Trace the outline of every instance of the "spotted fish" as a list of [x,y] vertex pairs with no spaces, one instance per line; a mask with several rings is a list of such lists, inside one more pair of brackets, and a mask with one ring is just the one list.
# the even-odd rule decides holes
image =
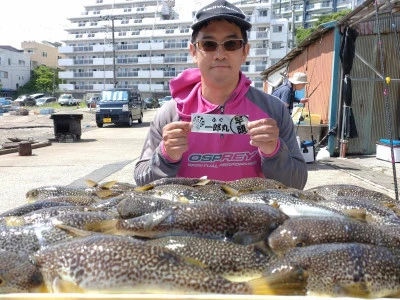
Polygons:
[[325,216],[323,217],[314,216],[312,217],[305,217],[289,218],[273,232],[269,236],[268,241],[269,245],[274,252],[281,253],[296,247],[303,247],[316,244],[354,242],[383,246],[393,248],[400,248],[400,235],[397,239],[386,233],[384,229],[366,222],[362,222],[352,219]]
[[19,255],[12,251],[8,251],[0,250],[0,294],[17,293],[31,293],[47,292],[43,284],[43,278],[40,272],[36,266],[30,262],[29,257],[24,255]]
[[272,206],[263,204],[235,203],[229,202],[221,203],[199,202],[193,204],[183,205],[179,205],[135,218],[127,219],[121,219],[91,224],[88,229],[96,231],[100,231],[115,234],[127,235],[150,238],[157,238],[166,236],[187,235],[219,239],[227,239],[240,244],[248,244],[257,242],[265,238],[274,229],[288,217],[278,209]]
[[287,187],[282,183],[278,181],[272,179],[268,179],[259,177],[253,177],[251,178],[244,178],[227,182],[223,185],[221,187],[226,193],[232,196],[236,196],[242,194],[248,193],[254,191],[269,189],[286,189]]
[[400,252],[396,249],[358,243],[330,243],[309,246],[301,248],[295,248],[287,252],[282,256],[267,263],[262,279],[254,279],[268,282],[268,286],[275,286],[277,293],[288,295],[306,295],[340,297],[378,298],[383,297],[400,297]]
[[246,245],[240,245],[226,241],[188,236],[181,236],[179,237],[167,237],[149,240],[145,243],[164,247],[184,257],[189,257],[200,262],[215,274],[218,274],[232,281],[239,282],[247,281],[256,278],[260,277],[265,265],[274,255],[270,249],[261,244]]
[[144,293],[177,294],[217,293],[222,294],[252,294],[252,288],[250,284],[232,282],[207,270],[203,269],[199,265],[190,263],[178,255],[165,248],[140,242],[128,237],[100,235],[81,238],[77,238],[68,242],[51,246],[32,255],[32,259],[43,275],[44,282],[50,292],[60,293],[64,292],[69,293],[73,292],[84,293]]

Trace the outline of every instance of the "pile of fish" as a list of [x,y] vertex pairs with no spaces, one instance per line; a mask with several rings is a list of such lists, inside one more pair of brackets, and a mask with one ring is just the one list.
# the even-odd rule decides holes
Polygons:
[[226,182],[197,178],[164,178],[142,187],[114,181],[101,184],[88,180],[88,186],[80,188],[57,186],[40,187],[27,192],[27,204],[0,214],[0,293],[114,293],[283,295],[312,295],[336,297],[341,296],[371,298],[400,296],[400,203],[387,195],[353,185],[324,185],[308,190],[297,190],[270,179],[250,178]]

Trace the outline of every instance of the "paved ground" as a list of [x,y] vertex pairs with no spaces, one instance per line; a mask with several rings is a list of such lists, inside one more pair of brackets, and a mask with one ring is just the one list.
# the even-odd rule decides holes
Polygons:
[[[74,109],[74,112],[80,113],[84,116],[81,123],[82,131],[81,142],[71,143],[59,143],[54,140],[53,120],[49,116],[31,113],[27,116],[18,116],[5,114],[0,117],[0,142],[10,135],[24,137],[33,136],[38,139],[53,139],[51,146],[35,149],[32,156],[19,156],[18,152],[0,156],[0,186],[2,193],[0,197],[0,212],[19,205],[25,204],[25,194],[28,190],[42,186],[54,185],[73,186],[84,186],[86,178],[101,182],[105,182],[113,180],[134,183],[132,174],[135,163],[139,157],[149,124],[157,110],[149,110],[145,111],[143,124],[135,124],[130,128],[114,126],[96,127],[93,112],[88,109]],[[352,184],[372,189],[396,197],[392,165],[388,162],[376,159],[374,155],[342,158],[330,158],[326,161],[308,163],[309,176],[306,189],[325,184]],[[396,164],[396,178],[400,171],[399,164]]]

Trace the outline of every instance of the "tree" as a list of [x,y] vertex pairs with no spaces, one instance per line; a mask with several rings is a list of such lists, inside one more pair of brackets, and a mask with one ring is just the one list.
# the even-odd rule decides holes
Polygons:
[[24,86],[19,89],[18,94],[30,94],[38,92],[45,93],[53,93],[54,89],[54,86],[58,86],[59,82],[58,74],[57,69],[52,69],[46,66],[41,65],[43,66],[39,66],[34,70],[30,80]]
[[350,12],[351,12],[351,9],[347,9],[349,10],[345,10],[338,12],[330,14],[324,15],[318,18],[318,19],[313,27],[309,28],[306,29],[302,27],[296,28],[296,42],[297,46],[300,43],[311,34],[322,24],[337,20],[339,20]]

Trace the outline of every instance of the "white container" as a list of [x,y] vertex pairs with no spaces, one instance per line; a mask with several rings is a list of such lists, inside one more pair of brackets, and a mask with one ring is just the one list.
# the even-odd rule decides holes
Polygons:
[[300,150],[306,163],[314,162],[315,160],[314,143],[310,141],[303,141],[300,146]]
[[[376,158],[390,162],[392,161],[391,156],[391,151],[390,144],[383,143],[381,142],[377,142],[376,145]],[[393,145],[395,163],[400,162],[400,145]]]

